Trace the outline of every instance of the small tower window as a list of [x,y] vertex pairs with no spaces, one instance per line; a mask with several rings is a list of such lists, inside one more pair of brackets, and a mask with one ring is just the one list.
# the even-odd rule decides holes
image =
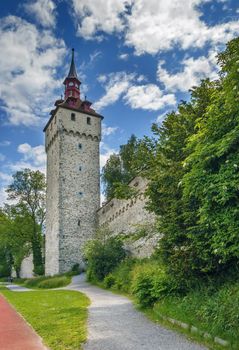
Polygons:
[[87,124],[90,125],[91,125],[91,118],[89,117],[87,117]]
[[82,171],[82,166],[79,166],[79,171]]
[[78,194],[81,199],[83,196],[83,192],[79,192]]
[[80,142],[78,145],[79,150],[80,149],[82,149],[82,144]]
[[81,226],[81,220],[79,218],[78,222],[78,226]]
[[71,120],[74,121],[75,121],[75,113],[71,113]]
[[74,86],[74,83],[73,82],[69,82],[69,86]]

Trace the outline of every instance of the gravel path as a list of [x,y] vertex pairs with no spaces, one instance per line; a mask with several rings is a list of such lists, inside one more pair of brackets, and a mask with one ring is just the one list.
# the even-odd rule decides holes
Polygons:
[[10,290],[16,292],[26,292],[33,291],[32,289],[26,288],[20,285],[11,284],[7,284],[6,287]]
[[78,290],[86,294],[91,300],[91,306],[89,307],[88,334],[88,340],[84,347],[84,350],[206,350],[206,348],[189,341],[184,337],[162,327],[150,321],[141,313],[135,310],[130,300],[126,298],[90,285],[84,281],[84,275],[72,277],[72,283],[64,289]]

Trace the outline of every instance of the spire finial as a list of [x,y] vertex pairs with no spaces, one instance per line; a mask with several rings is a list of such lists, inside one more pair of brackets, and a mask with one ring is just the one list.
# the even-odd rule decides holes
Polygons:
[[72,48],[72,57],[70,69],[68,74],[68,78],[78,78],[77,76],[75,64],[74,59],[74,48]]

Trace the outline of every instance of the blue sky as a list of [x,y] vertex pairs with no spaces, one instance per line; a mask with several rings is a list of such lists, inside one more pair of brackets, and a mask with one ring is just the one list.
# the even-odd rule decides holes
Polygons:
[[152,122],[161,122],[166,112],[175,109],[179,101],[188,98],[188,90],[205,77],[216,78],[217,70],[216,53],[223,49],[226,42],[239,35],[239,0],[74,0],[29,0],[23,1],[9,0],[0,2],[0,141],[0,204],[6,199],[4,190],[11,180],[12,173],[22,168],[28,167],[45,171],[44,135],[42,131],[55,102],[63,93],[63,81],[69,69],[71,48],[75,48],[75,59],[79,78],[82,82],[81,96],[87,95],[87,99],[93,102],[93,107],[105,117],[103,127],[103,137],[101,147],[101,166],[111,154],[118,151],[119,145],[125,143],[132,133],[139,137],[149,133]]

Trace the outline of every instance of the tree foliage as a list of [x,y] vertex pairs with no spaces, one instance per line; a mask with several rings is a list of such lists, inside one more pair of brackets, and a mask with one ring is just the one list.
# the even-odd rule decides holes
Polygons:
[[111,155],[102,170],[102,178],[104,186],[104,189],[107,200],[115,197],[123,199],[124,198],[129,198],[135,194],[134,190],[128,186],[129,181],[133,179],[138,173],[142,171],[148,158],[151,158],[151,150],[153,149],[152,142],[153,142],[150,138],[146,137],[140,140],[135,135],[131,135],[126,145],[121,145],[120,148],[119,153]]
[[34,272],[41,275],[44,271],[43,267],[42,248],[42,228],[45,217],[45,188],[46,190],[45,176],[39,171],[32,171],[29,169],[24,169],[26,170],[16,172],[13,176],[13,182],[9,186],[7,190],[9,200],[14,200],[17,204],[5,206],[5,215],[7,215],[9,221],[6,233],[7,244],[10,249],[11,253],[14,258],[14,265],[17,273],[20,267],[21,262],[31,249],[33,253]]
[[[169,113],[161,125],[153,124],[152,129],[154,135],[151,139],[143,138],[127,148],[126,156],[128,162],[124,161],[124,169],[139,170],[148,180],[148,199],[147,207],[158,216],[158,230],[164,235],[160,241],[157,255],[164,263],[170,273],[180,280],[192,279],[214,273],[220,273],[238,267],[239,255],[239,134],[239,37],[229,42],[224,52],[218,54],[218,62],[220,69],[218,80],[212,81],[208,79],[202,81],[198,87],[192,87],[190,101],[180,103],[176,112]],[[117,184],[113,183],[114,190],[110,195],[117,193]],[[119,158],[122,164],[122,157],[119,153]],[[106,165],[106,174],[109,169]],[[122,185],[126,183],[121,180]]]
[[203,81],[199,87],[195,87],[191,92],[191,100],[187,103],[180,103],[177,113],[169,113],[161,127],[154,126],[153,129],[158,138],[155,155],[154,166],[151,166],[148,175],[150,182],[148,190],[149,198],[149,208],[159,215],[159,229],[163,234],[158,253],[172,273],[178,278],[188,278],[218,272],[222,272],[226,269],[237,266],[239,255],[239,214],[238,179],[239,160],[238,156],[239,134],[238,78],[239,62],[239,39],[235,39],[228,44],[226,50],[217,57],[221,69],[218,81],[211,82],[207,80]]
[[125,258],[126,254],[124,249],[123,244],[118,238],[112,237],[110,232],[106,228],[102,228],[102,230],[98,231],[96,237],[92,240],[87,243],[85,247],[85,259],[87,263],[87,275],[89,280],[94,281],[102,281],[106,275],[113,271],[114,268]]

